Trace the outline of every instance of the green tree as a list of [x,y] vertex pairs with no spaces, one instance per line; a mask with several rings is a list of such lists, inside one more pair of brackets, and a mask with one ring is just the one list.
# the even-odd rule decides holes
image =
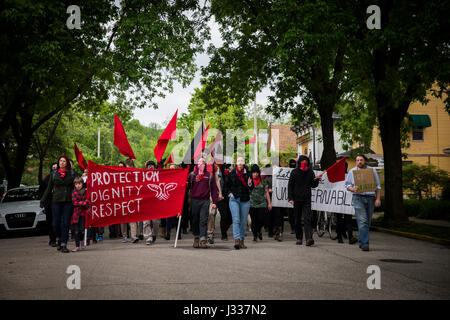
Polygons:
[[346,74],[347,66],[350,62],[346,53],[348,49],[347,28],[349,17],[342,9],[339,1],[296,1],[290,0],[266,2],[248,0],[243,2],[227,1],[212,1],[211,11],[219,25],[224,43],[220,48],[211,47],[209,51],[212,55],[210,65],[202,71],[209,89],[205,93],[210,97],[215,97],[215,88],[219,87],[226,90],[231,98],[245,103],[252,100],[256,92],[269,85],[274,93],[266,110],[278,117],[289,112],[300,123],[316,111],[320,120],[323,136],[324,149],[321,161],[322,167],[328,167],[336,161],[336,153],[334,147],[333,120],[332,116],[336,105],[344,94],[351,89],[351,80]]
[[[352,62],[350,75],[358,85],[355,89],[367,93],[377,117],[383,148],[385,172],[385,220],[407,220],[403,207],[402,186],[402,155],[401,146],[402,127],[410,104],[415,101],[426,103],[426,93],[430,90],[436,97],[442,97],[444,92],[448,90],[450,79],[450,49],[449,21],[450,7],[448,2],[436,1],[417,2],[405,1],[355,1],[343,2],[353,18],[352,38],[350,42],[348,54]],[[366,10],[369,5],[378,5],[381,10],[381,29],[369,30],[366,25],[367,15]],[[447,97],[446,102],[450,102]]]
[[340,102],[339,106],[338,104],[336,113],[341,119],[335,122],[335,128],[340,134],[340,139],[343,143],[343,150],[349,150],[353,149],[353,145],[356,143],[359,147],[368,150],[372,141],[373,129],[376,125],[376,116],[372,109],[368,107],[367,100],[363,99],[355,94],[351,94]]
[[[227,136],[226,129],[241,129],[245,130],[250,121],[246,116],[246,107],[235,103],[231,98],[225,99],[217,99],[215,103],[209,104],[204,100],[204,95],[205,85],[201,89],[197,88],[192,96],[188,108],[188,112],[181,115],[178,123],[180,128],[187,129],[191,134],[187,143],[190,143],[198,127],[193,127],[199,123],[204,115],[206,125],[218,130],[222,133],[223,144],[224,148],[226,147]],[[207,145],[213,141],[215,137],[215,135],[208,134],[208,141]],[[253,121],[250,127],[253,128]]]
[[54,154],[62,155],[67,153],[67,137],[64,133],[66,128],[64,121],[65,115],[61,112],[39,127],[33,134],[29,157],[31,156],[32,161],[26,161],[29,162],[35,162],[32,160],[38,160],[38,171],[37,182],[40,184],[43,178],[43,175],[47,173],[46,169],[44,173],[44,163],[47,159],[49,155],[56,155]]
[[[60,155],[65,155],[74,160],[76,171],[81,172],[74,154],[74,142],[78,146],[86,160],[91,160],[100,164],[116,166],[120,161],[125,161],[126,157],[120,154],[117,147],[113,145],[114,117],[107,111],[118,108],[113,105],[107,103],[102,107],[105,111],[95,117],[85,114],[72,112],[62,115],[58,125],[55,130],[53,119],[47,122],[36,132],[25,167],[21,182],[27,185],[36,184],[48,173],[47,169],[51,163],[56,162]],[[158,124],[152,123],[145,127],[137,120],[130,120],[132,114],[122,111],[119,115],[126,130],[128,139],[136,157],[135,163],[136,167],[143,167],[146,160],[154,159],[153,149],[162,130]],[[98,148],[98,131],[100,127],[100,157],[97,156]],[[47,148],[45,154],[41,151]]]
[[77,1],[81,11],[81,29],[68,30],[65,23],[68,17],[66,9],[73,2],[48,0],[38,1],[9,1],[1,2],[0,9],[1,50],[0,87],[0,158],[11,187],[17,186],[20,182],[29,151],[33,135],[44,123],[60,112],[70,108],[79,112],[98,112],[103,101],[112,98],[121,107],[141,107],[145,105],[156,106],[151,99],[172,89],[174,80],[187,85],[195,74],[195,53],[202,51],[202,45],[208,31],[200,4],[196,1],[170,1],[152,2],[141,0],[125,0],[116,5],[114,1],[101,0]]
[[289,162],[291,159],[295,159],[298,158],[298,150],[294,147],[291,145],[289,145],[284,152],[280,152],[279,156],[280,158],[280,166],[287,167],[289,166]]
[[414,163],[403,167],[403,186],[404,190],[408,190],[412,192],[420,200],[422,200],[423,194],[426,194],[427,198],[431,198],[433,188],[443,188],[449,182],[449,178],[448,174],[445,170],[439,169],[433,165],[421,165]]

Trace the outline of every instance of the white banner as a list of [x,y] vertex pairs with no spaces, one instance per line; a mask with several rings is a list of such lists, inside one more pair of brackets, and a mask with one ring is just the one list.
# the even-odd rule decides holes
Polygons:
[[[352,192],[347,191],[345,188],[345,181],[342,181],[334,183],[329,182],[326,174],[324,174],[317,188],[312,188],[311,193],[311,200],[312,210],[349,214],[354,214],[354,208],[352,204]],[[272,198],[272,206],[277,207],[285,207],[292,208],[293,206],[288,203],[288,183],[292,168],[277,167],[273,169],[273,178],[272,187],[273,191]],[[320,171],[315,171],[315,175],[321,174]]]

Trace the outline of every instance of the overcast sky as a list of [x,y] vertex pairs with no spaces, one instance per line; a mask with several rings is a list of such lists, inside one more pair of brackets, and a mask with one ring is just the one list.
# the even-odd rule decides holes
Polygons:
[[[188,87],[184,88],[178,83],[174,83],[173,93],[167,93],[165,98],[155,98],[159,108],[155,110],[150,108],[136,109],[134,113],[134,119],[138,119],[140,123],[147,126],[151,122],[157,123],[161,126],[169,121],[178,108],[178,116],[187,111],[187,108],[195,88],[200,88],[200,70],[198,70],[194,79]],[[215,46],[219,46],[222,42],[218,26],[213,19],[209,23],[211,30],[211,41]],[[267,89],[257,94],[257,104],[266,106],[267,98],[271,90]],[[201,54],[196,56],[196,62],[198,66],[206,66],[209,62],[209,57],[205,54]],[[206,47],[209,44],[205,44]]]

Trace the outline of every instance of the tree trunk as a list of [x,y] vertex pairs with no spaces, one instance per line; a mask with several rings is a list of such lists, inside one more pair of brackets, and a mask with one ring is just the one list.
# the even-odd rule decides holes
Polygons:
[[[2,161],[8,166],[9,170],[7,170],[6,174],[8,181],[8,189],[19,187],[21,182],[30,147],[32,141],[31,116],[22,114],[21,122],[17,121],[11,125],[15,126],[16,133],[14,134],[17,145],[14,154],[11,158],[5,160],[8,162],[6,164],[3,156]],[[7,151],[5,154],[8,157]]]
[[17,146],[15,160],[13,164],[11,164],[11,169],[6,173],[8,181],[8,189],[19,187],[20,185],[24,170],[31,141],[31,137],[25,138],[25,136],[21,142]]
[[43,175],[43,159],[41,159],[39,160],[38,175],[38,184],[40,185],[42,183]]
[[[403,201],[402,168],[402,163],[400,131],[402,117],[398,116],[396,112],[389,112],[379,116],[380,128],[380,133],[383,147],[385,176],[385,190],[384,209],[385,207],[384,218],[385,222],[390,220],[407,221],[408,219],[404,210]],[[393,110],[393,108],[388,108],[388,110]]]
[[324,149],[320,160],[321,170],[327,169],[336,162],[336,152],[334,146],[334,126],[332,116],[333,110],[333,106],[325,105],[318,105],[318,109],[321,121],[322,137]]

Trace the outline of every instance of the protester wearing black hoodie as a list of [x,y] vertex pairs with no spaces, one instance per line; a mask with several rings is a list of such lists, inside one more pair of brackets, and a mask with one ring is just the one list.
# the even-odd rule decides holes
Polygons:
[[312,224],[311,222],[312,218],[311,203],[311,188],[317,187],[321,176],[316,177],[310,166],[310,160],[305,156],[300,156],[296,168],[291,173],[288,185],[288,200],[294,207],[295,225],[295,229],[297,241],[296,245],[302,245],[303,233],[301,222],[302,214],[304,219],[304,228],[306,241],[306,245],[309,246],[314,245]]

